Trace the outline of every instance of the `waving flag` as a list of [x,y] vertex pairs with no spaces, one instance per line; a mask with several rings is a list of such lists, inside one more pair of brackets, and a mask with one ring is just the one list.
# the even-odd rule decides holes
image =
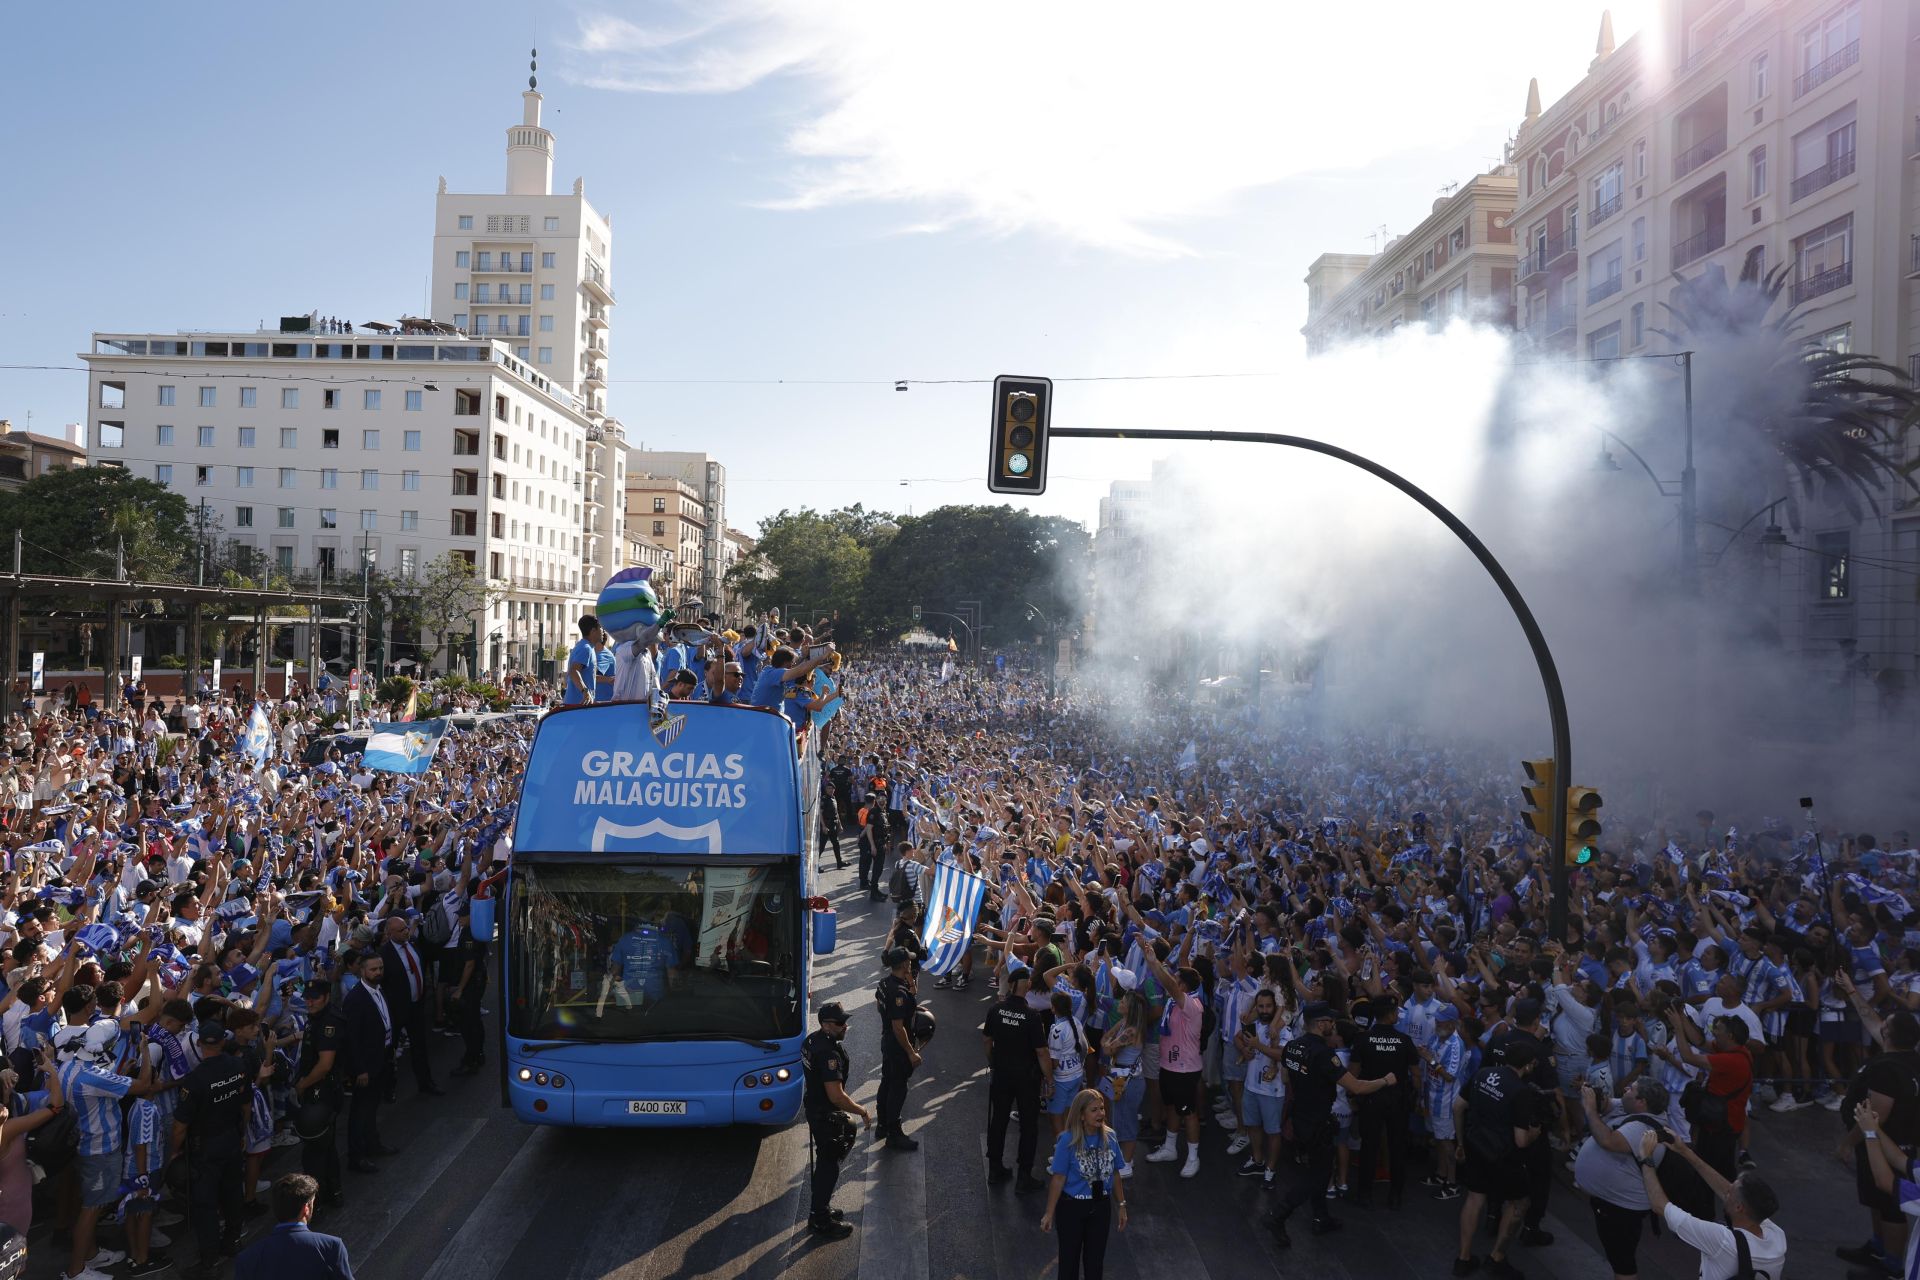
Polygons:
[[448,727],[445,718],[405,723],[385,723],[372,725],[363,756],[363,764],[371,770],[407,774],[425,773],[431,766],[438,747]]
[[1197,769],[1197,744],[1196,740],[1190,740],[1178,759],[1176,766],[1178,772],[1184,774]]
[[241,739],[241,748],[259,767],[264,765],[271,751],[272,733],[264,707],[257,702],[252,710],[247,727]]
[[955,969],[970,947],[987,886],[986,880],[962,870],[954,864],[943,862],[936,867],[928,904],[925,935],[930,951],[922,969],[942,977]]

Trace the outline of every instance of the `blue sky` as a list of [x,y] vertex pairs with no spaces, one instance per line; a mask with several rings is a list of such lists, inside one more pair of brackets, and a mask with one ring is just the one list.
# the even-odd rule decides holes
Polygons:
[[[1366,25],[1297,5],[775,3],[476,3],[27,7],[11,14],[12,144],[0,225],[19,252],[0,312],[4,363],[71,365],[92,330],[231,328],[310,309],[364,321],[421,309],[437,177],[456,190],[499,190],[530,44],[538,43],[558,190],[584,176],[590,199],[614,219],[613,409],[637,444],[710,450],[729,464],[733,523],[748,530],[780,507],[853,503],[894,510],[982,500],[987,391],[976,384],[892,391],[890,380],[1258,371],[1281,375],[1299,363],[1305,268],[1322,251],[1367,251],[1374,228],[1411,229],[1444,185],[1483,170],[1518,120],[1530,74],[1550,102],[1587,68],[1600,8],[1554,0],[1450,32],[1413,0],[1368,5]],[[1211,382],[1071,383],[1058,391],[1056,425],[1276,428],[1287,419],[1285,376]],[[1084,444],[1055,453],[1051,491],[1031,505],[1091,522],[1108,480],[1147,474],[1151,447]],[[49,434],[85,415],[83,374],[0,370],[0,415]],[[1654,1],[1614,6],[1622,42]],[[748,385],[764,379],[872,381],[890,385]]]

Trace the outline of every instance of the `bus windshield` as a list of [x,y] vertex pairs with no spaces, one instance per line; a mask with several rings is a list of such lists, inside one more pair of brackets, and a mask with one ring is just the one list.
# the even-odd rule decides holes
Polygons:
[[726,1036],[767,1041],[799,1034],[801,1018],[800,912],[797,859],[767,861],[731,856],[724,861],[577,862],[530,861],[517,868],[513,881],[513,991],[508,1030],[515,1037],[587,1042],[665,1041]]

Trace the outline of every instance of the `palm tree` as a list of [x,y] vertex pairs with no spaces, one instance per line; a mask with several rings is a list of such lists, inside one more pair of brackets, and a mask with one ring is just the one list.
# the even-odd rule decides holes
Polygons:
[[[1681,283],[1667,307],[1673,328],[1653,330],[1679,348],[1695,350],[1704,374],[1717,364],[1727,448],[1762,465],[1743,469],[1757,486],[1775,487],[1770,458],[1779,457],[1798,484],[1786,503],[1793,526],[1800,527],[1799,495],[1823,494],[1837,499],[1857,521],[1868,510],[1879,513],[1881,496],[1889,485],[1920,491],[1913,478],[1914,467],[1898,462],[1903,435],[1920,420],[1920,391],[1901,369],[1869,355],[1834,350],[1799,333],[1806,313],[1791,306],[1776,316],[1772,314],[1792,271],[1784,266],[1762,275],[1751,259],[1735,283],[1718,264]],[[1725,493],[1728,508],[1748,503],[1754,495]]]

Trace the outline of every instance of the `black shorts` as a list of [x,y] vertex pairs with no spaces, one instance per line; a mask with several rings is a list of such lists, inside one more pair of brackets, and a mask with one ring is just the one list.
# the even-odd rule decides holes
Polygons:
[[1200,1085],[1201,1073],[1168,1071],[1163,1069],[1159,1077],[1161,1099],[1164,1106],[1174,1108],[1183,1116],[1194,1114],[1200,1102]]
[[1611,1268],[1616,1275],[1636,1275],[1638,1271],[1636,1255],[1643,1226],[1649,1213],[1643,1209],[1630,1209],[1593,1197],[1590,1201],[1600,1244]]
[[1810,1038],[1816,1034],[1817,1027],[1814,1009],[1808,1006],[1789,1006],[1787,1011],[1786,1030],[1789,1035]]
[[1525,1165],[1518,1151],[1509,1152],[1497,1157],[1484,1156],[1469,1144],[1460,1171],[1460,1183],[1467,1191],[1484,1195],[1495,1201],[1522,1201],[1527,1199],[1529,1182]]

